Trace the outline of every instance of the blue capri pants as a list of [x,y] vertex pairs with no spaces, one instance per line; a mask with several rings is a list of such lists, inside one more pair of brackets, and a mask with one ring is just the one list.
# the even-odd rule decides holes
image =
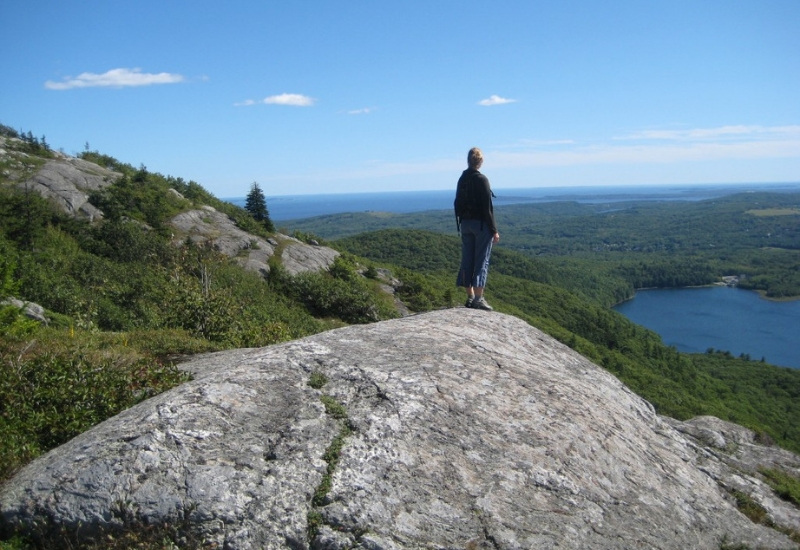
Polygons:
[[490,229],[489,224],[480,220],[470,220],[461,220],[462,255],[460,268],[457,279],[457,287],[485,287],[487,282],[489,263],[492,247],[493,234]]

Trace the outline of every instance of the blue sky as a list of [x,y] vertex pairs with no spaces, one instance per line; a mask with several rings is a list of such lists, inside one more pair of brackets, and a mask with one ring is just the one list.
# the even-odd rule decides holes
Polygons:
[[44,137],[52,147],[74,155],[89,147],[136,166],[197,182],[219,197],[245,196],[254,180],[269,195],[453,188],[471,146],[484,149],[484,170],[495,188],[614,185],[800,181],[800,0],[470,1],[367,1],[45,0],[5,0],[0,3],[1,69],[0,123]]

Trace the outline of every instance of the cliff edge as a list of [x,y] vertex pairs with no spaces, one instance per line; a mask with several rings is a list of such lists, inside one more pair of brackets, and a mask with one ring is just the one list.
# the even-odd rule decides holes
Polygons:
[[651,406],[607,372],[565,346],[513,316],[455,308],[372,324],[346,327],[268,348],[226,351],[198,357],[183,366],[195,375],[194,380],[131,408],[34,461],[1,489],[0,508],[6,528],[22,528],[44,521],[83,530],[120,525],[132,518],[146,523],[183,522],[202,539],[221,548],[410,549],[435,548],[715,549],[720,547],[793,548],[798,546],[777,530],[753,523],[737,510],[730,489],[747,487],[782,526],[800,525],[800,511],[755,489],[760,482],[742,452],[799,471],[800,459],[791,453],[756,446],[745,430],[710,418],[684,424],[659,417]]

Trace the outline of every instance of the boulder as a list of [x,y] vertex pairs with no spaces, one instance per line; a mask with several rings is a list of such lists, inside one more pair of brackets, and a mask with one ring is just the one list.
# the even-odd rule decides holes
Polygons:
[[18,298],[10,297],[0,301],[0,306],[10,305],[21,310],[21,313],[26,317],[45,325],[48,325],[50,321],[46,315],[45,309],[40,305],[36,303],[17,299]]
[[282,236],[284,245],[281,255],[282,265],[290,275],[294,275],[308,271],[316,271],[327,270],[333,263],[335,259],[340,253],[328,247],[312,244],[306,244],[292,237]]
[[[350,326],[267,348],[226,351],[200,356],[183,365],[195,379],[121,413],[31,463],[1,488],[0,511],[7,526],[21,528],[46,521],[81,531],[118,526],[130,517],[149,524],[183,522],[206,541],[227,549],[416,549],[439,548],[504,549],[716,549],[721,547],[796,548],[786,535],[749,520],[737,510],[727,489],[721,458],[672,422],[658,416],[652,407],[602,368],[514,316],[455,308],[366,325]],[[730,441],[730,431],[715,427],[722,437]],[[746,471],[737,472],[744,479],[756,479]]]

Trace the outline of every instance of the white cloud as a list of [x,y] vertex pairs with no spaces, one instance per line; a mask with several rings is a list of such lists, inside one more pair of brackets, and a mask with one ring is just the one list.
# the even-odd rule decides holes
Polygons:
[[513,99],[504,98],[497,95],[492,95],[488,98],[480,101],[477,103],[482,106],[490,106],[513,103],[517,101]]
[[111,69],[104,74],[98,74],[86,72],[74,77],[67,77],[60,82],[52,81],[45,82],[45,88],[52,90],[66,90],[76,88],[99,87],[129,87],[179,83],[184,81],[184,77],[180,74],[166,73],[142,73],[140,68],[129,69],[125,68]]
[[302,107],[311,106],[317,101],[313,98],[299,94],[294,94],[285,93],[277,95],[269,96],[261,100],[256,100],[248,99],[240,102],[234,103],[234,106],[250,106],[260,104],[292,106],[297,106]]
[[284,93],[283,94],[267,97],[262,101],[266,104],[271,104],[293,106],[300,106],[304,107],[313,105],[316,101],[312,98],[299,94],[294,94]]

